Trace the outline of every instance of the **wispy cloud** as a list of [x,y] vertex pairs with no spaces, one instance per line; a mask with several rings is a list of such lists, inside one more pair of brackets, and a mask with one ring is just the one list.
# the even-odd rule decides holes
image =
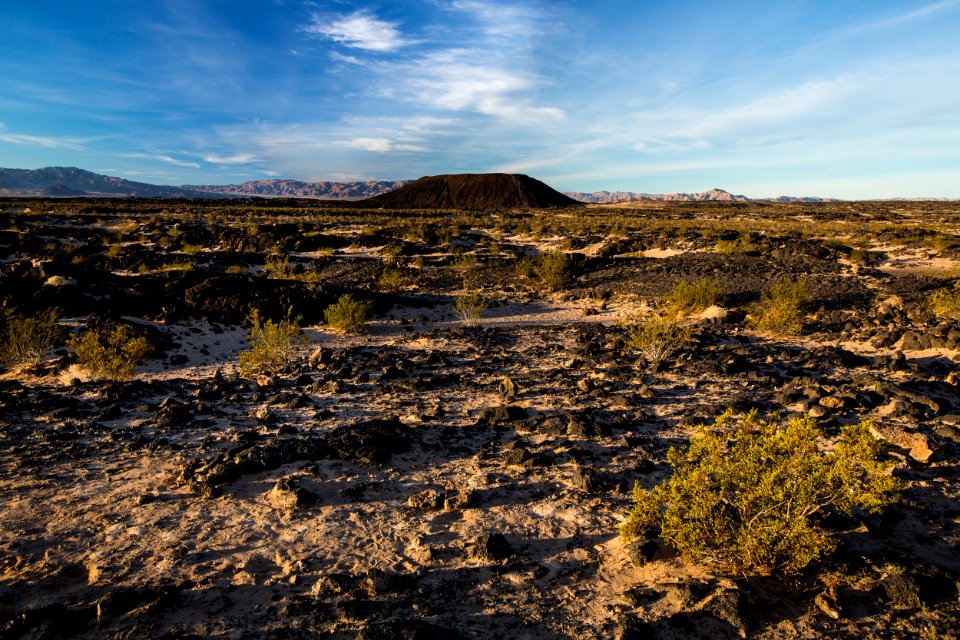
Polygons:
[[457,119],[427,116],[399,116],[361,117],[351,116],[333,124],[321,121],[286,125],[266,123],[225,127],[218,130],[221,138],[227,144],[242,144],[253,149],[264,164],[303,179],[330,179],[335,176],[345,179],[364,179],[372,177],[391,178],[411,176],[411,171],[420,171],[423,158],[432,153],[444,154],[458,146],[445,138],[463,124]]
[[364,11],[358,11],[349,15],[337,17],[331,20],[318,15],[313,16],[312,23],[305,28],[306,32],[318,35],[348,47],[375,52],[394,52],[411,43],[403,36],[398,27],[398,23],[381,20]]
[[924,19],[947,10],[960,7],[960,0],[945,0],[940,2],[933,3],[918,7],[897,15],[861,24],[844,30],[844,34],[848,36],[867,32],[887,29],[900,26],[913,21]]
[[257,157],[253,154],[239,154],[232,156],[207,155],[203,156],[203,161],[213,164],[231,165],[246,164],[252,163],[257,161]]
[[336,142],[335,145],[347,148],[380,153],[385,153],[401,151],[426,151],[425,147],[419,145],[398,143],[387,138],[358,137],[354,139]]
[[446,5],[447,9],[467,14],[478,23],[487,37],[498,40],[526,40],[539,31],[537,25],[543,22],[546,17],[544,12],[536,5],[526,2],[493,2],[486,0],[454,0]]
[[195,162],[178,159],[166,154],[129,153],[120,154],[121,157],[163,162],[172,165],[186,168],[199,169],[200,165]]
[[8,132],[3,124],[0,122],[0,142],[5,142],[20,145],[41,147],[51,149],[62,149],[78,151],[84,150],[84,147],[80,139],[71,137],[61,137],[41,136]]

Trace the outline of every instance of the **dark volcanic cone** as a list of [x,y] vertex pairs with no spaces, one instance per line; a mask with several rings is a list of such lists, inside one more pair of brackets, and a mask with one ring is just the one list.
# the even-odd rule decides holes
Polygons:
[[542,182],[525,175],[492,173],[488,174],[455,174],[424,177],[396,190],[361,201],[361,205],[392,209],[467,209],[478,210],[516,208],[527,209],[578,206],[584,205],[553,189]]

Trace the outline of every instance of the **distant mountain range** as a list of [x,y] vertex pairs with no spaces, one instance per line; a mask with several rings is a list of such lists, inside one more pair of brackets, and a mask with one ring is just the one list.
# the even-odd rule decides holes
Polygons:
[[793,202],[836,202],[836,199],[815,197],[800,197],[784,196],[758,200],[749,198],[745,196],[732,194],[722,189],[715,188],[704,192],[691,193],[653,194],[617,191],[619,192],[598,191],[593,193],[571,192],[564,192],[570,197],[585,203],[617,203],[633,201],[730,201],[737,202],[760,201]]
[[[307,182],[285,179],[256,180],[233,185],[186,185],[178,186],[156,185],[103,175],[73,167],[48,167],[34,170],[0,168],[0,196],[41,196],[56,197],[111,196],[208,198],[213,197],[285,197],[339,200],[360,200],[388,193],[410,184],[409,180],[347,182]],[[592,193],[566,192],[566,196],[585,203],[618,203],[632,201],[719,201],[742,202],[750,201],[773,202],[838,202],[832,198],[782,196],[778,198],[755,199],[733,194],[720,188],[698,193],[650,194],[645,193],[597,191]]]
[[305,198],[317,198],[343,200],[359,200],[383,194],[397,189],[410,183],[406,180],[350,182],[307,182],[285,179],[272,179],[250,181],[234,185],[185,185],[181,188],[208,194],[231,196],[294,197]]
[[391,191],[407,184],[410,181],[320,182],[313,183],[282,179],[251,181],[236,185],[194,185],[172,186],[147,184],[99,174],[73,167],[49,167],[33,170],[0,168],[0,195],[13,196],[48,196],[63,197],[96,196],[175,197],[199,198],[220,197],[294,197],[351,200],[363,199]]
[[13,196],[126,196],[149,197],[210,197],[209,194],[180,187],[147,184],[103,175],[72,167],[48,167],[34,170],[0,168],[0,195]]

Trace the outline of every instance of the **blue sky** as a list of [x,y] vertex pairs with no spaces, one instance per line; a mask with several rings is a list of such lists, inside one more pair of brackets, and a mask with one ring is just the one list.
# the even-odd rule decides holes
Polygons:
[[308,180],[405,179],[440,173],[501,171],[527,173],[563,190],[698,191],[718,187],[755,197],[789,194],[861,198],[900,196],[960,197],[960,0],[901,2],[878,0],[743,2],[409,0],[404,2],[188,0],[86,1],[0,0],[0,167],[74,166],[136,180],[169,184],[229,183],[274,177]]

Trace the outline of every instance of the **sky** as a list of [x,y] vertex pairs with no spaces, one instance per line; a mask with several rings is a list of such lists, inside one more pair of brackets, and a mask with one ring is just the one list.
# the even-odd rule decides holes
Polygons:
[[757,198],[784,195],[853,198],[960,196],[960,0],[924,1],[851,0],[671,1],[412,0],[375,2],[282,0],[0,0],[0,167],[73,166],[133,180],[163,184],[223,184],[278,177],[305,180],[411,179],[442,173],[491,172],[526,173],[564,191],[696,192],[716,187]]

